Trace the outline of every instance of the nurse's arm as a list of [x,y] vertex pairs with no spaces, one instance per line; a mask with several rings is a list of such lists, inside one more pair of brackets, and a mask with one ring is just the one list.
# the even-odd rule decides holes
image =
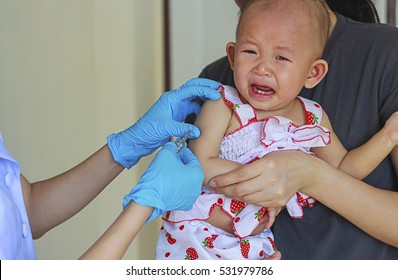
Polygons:
[[26,178],[21,175],[21,183],[23,188],[23,192],[32,232],[33,238],[37,239],[51,229],[69,219],[81,210],[93,200],[114,178],[124,170],[124,167],[114,161],[113,157],[107,145],[105,145],[90,157],[75,167],[59,175],[49,179],[37,182],[31,184]]
[[153,211],[153,208],[139,205],[134,202],[130,202],[124,209],[115,221],[107,230],[79,259],[103,259],[107,260],[112,259],[121,259],[131,243],[147,220]]

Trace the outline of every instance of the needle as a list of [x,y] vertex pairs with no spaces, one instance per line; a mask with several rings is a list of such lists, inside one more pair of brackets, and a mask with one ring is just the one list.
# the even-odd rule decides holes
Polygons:
[[190,133],[192,130],[193,129],[189,129],[183,136],[184,137],[172,137],[171,136],[170,141],[175,143],[177,147],[177,153],[181,151],[184,147],[188,146],[187,145],[186,141],[188,140]]

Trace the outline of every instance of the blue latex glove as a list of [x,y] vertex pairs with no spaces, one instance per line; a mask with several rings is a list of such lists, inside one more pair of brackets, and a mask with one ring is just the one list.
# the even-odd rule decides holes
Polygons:
[[199,137],[200,133],[198,128],[190,124],[182,123],[188,115],[193,113],[198,114],[201,106],[196,102],[192,102],[193,99],[198,97],[203,100],[208,99],[216,100],[220,98],[220,93],[216,90],[221,84],[212,80],[197,78],[189,81],[179,88],[169,92],[164,93],[159,99],[137,123],[125,130],[107,137],[108,145],[114,159],[126,168],[130,168],[138,162],[141,157],[151,154],[158,148],[168,142],[169,138],[173,136],[183,136],[191,127],[190,139]]
[[171,210],[187,210],[191,209],[193,204],[201,192],[201,188],[204,180],[204,175],[198,160],[188,148],[185,148],[177,154],[177,145],[169,141],[158,153],[137,184],[128,195],[124,196],[123,207],[126,207],[132,200],[139,205],[153,207],[154,209],[147,222],[151,221],[165,212]]

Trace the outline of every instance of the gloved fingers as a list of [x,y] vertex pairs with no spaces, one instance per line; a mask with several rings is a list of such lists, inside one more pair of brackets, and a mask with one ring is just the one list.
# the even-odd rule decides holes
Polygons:
[[180,113],[184,113],[186,115],[181,115],[181,121],[185,120],[186,117],[190,114],[194,114],[197,116],[199,113],[203,104],[202,100],[201,102],[197,97],[197,99],[191,100],[186,100],[180,101],[180,107],[184,106],[182,107],[185,108],[179,111]]
[[178,89],[178,97],[180,100],[191,99],[195,97],[199,97],[203,100],[208,99],[214,100],[218,100],[222,95],[217,91],[217,88],[222,85],[218,82],[206,79],[198,78],[187,81],[183,86]]
[[[163,153],[165,153],[166,149],[168,152],[173,154],[180,163],[181,161],[179,156],[182,152],[182,151],[186,149],[187,147],[186,145],[182,147],[179,147],[180,144],[178,144],[172,140],[171,140],[165,144],[162,149]],[[169,160],[171,163],[171,159],[169,155],[167,155]]]
[[198,115],[201,109],[201,105],[197,102],[201,100],[183,100],[181,101],[177,101],[178,103],[178,107],[173,109],[173,117],[172,115],[173,120],[182,122],[186,121],[187,117],[193,114]]
[[202,78],[194,78],[189,80],[181,87],[188,86],[205,86],[210,87],[214,89],[217,89],[220,85],[221,87],[221,83],[218,82],[210,79]]
[[195,139],[199,137],[200,135],[200,129],[195,126],[191,124],[178,122],[179,121],[173,121],[171,124],[169,123],[165,126],[162,134],[166,137],[169,138],[173,136],[182,137],[184,136],[187,131],[190,131],[189,139]]
[[184,164],[190,166],[202,168],[200,166],[200,163],[196,156],[195,156],[189,148],[186,148],[181,151],[180,156],[181,159]]
[[[189,148],[184,148],[179,155],[182,162],[185,165],[193,167],[198,167],[200,171],[200,173],[203,173],[200,164],[199,160],[197,158],[192,152]],[[176,155],[177,155],[177,144],[176,146],[173,142],[169,142],[164,145],[162,149],[159,153],[163,152],[161,151],[163,150],[167,150],[171,152]]]
[[177,145],[176,145],[172,142],[168,142],[163,146],[162,150],[167,150],[171,152],[177,156]]
[[188,86],[186,87],[180,88],[178,92],[178,97],[181,101],[187,99],[191,99],[197,97],[203,100],[209,99],[214,100],[218,100],[221,96],[221,94],[215,89],[209,87],[203,86]]

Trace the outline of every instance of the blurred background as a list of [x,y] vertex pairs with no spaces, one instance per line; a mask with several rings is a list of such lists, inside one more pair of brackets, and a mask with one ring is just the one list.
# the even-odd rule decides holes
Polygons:
[[[0,129],[6,145],[12,154],[21,164],[21,171],[29,181],[33,182],[57,175],[79,163],[105,144],[107,135],[122,130],[131,125],[150,107],[165,90],[179,86],[187,80],[197,76],[206,65],[225,55],[225,43],[234,40],[234,33],[238,15],[238,9],[233,0],[6,0],[0,0]],[[73,218],[49,232],[35,243],[38,259],[76,259],[100,236],[119,214],[122,208],[122,198],[135,184],[150,161],[150,156],[130,170],[125,171],[91,204]],[[126,254],[125,259],[153,259],[156,240],[160,225],[159,219],[145,226]],[[375,0],[382,22],[392,21],[396,13],[395,1]]]

